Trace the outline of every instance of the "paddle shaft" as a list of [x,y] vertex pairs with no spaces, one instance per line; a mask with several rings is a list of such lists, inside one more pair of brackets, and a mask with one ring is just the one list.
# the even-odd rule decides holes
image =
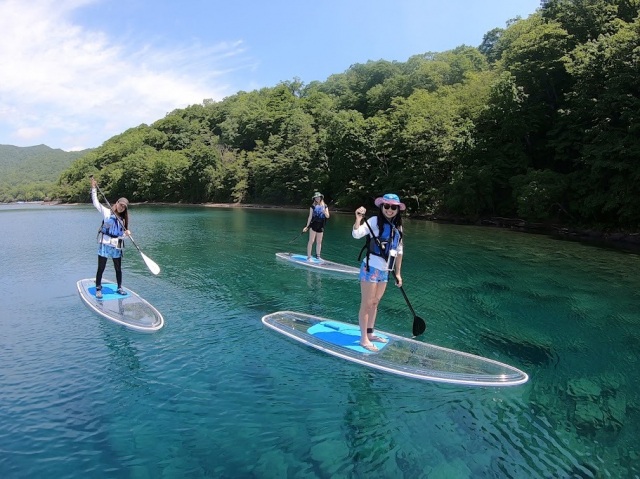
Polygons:
[[[404,298],[410,310],[414,316],[418,316],[417,315],[409,300],[403,287],[404,286],[399,286],[399,287]],[[394,271],[394,279],[395,277],[397,284],[398,282],[398,280],[396,275]]]
[[[111,205],[108,200],[106,196],[102,191],[96,181],[96,188],[97,190],[102,196],[107,205],[108,205],[109,209],[113,211]],[[126,227],[122,222],[122,220],[117,216],[119,215],[115,215],[116,219],[123,229],[126,231]],[[137,248],[139,252],[140,250],[133,240],[129,234],[129,237],[136,248]],[[91,175],[90,178],[93,178],[93,175]]]
[[[304,231],[303,231],[293,238],[288,244],[290,244],[297,240],[303,233],[304,235]],[[326,205],[327,207],[327,208],[332,205],[335,201],[334,199],[330,204]]]
[[[130,233],[127,236],[138,251],[141,255],[145,263],[150,270],[154,274],[158,274],[161,268],[152,260],[144,254],[135,242]],[[97,191],[101,194],[104,200],[108,206],[111,211],[112,207],[105,195],[99,187],[96,181],[96,187]],[[115,214],[116,219],[120,224],[126,232],[126,228],[121,219]],[[93,178],[93,175],[90,176]]]
[[289,242],[288,244],[290,244],[297,240],[303,233],[304,232],[302,232],[297,235],[290,241]]
[[[418,336],[424,332],[426,328],[426,324],[424,320],[417,315],[409,300],[403,287],[400,283],[396,271],[392,270],[393,275],[397,285],[398,285],[408,307],[413,315],[414,319],[412,331],[414,336]],[[364,218],[365,223],[374,239],[378,245],[378,246],[382,251],[382,246],[379,240],[373,231],[371,227],[366,218]]]

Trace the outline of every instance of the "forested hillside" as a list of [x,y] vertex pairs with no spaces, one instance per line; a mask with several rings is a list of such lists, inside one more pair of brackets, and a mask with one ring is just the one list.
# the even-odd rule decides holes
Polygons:
[[418,54],[404,62],[372,61],[357,64],[323,82],[304,83],[297,78],[260,91],[240,92],[219,102],[208,101],[173,112],[152,124],[130,129],[79,159],[60,177],[61,197],[70,201],[87,201],[87,177],[94,173],[109,196],[128,196],[132,201],[211,202],[242,202],[298,205],[308,203],[312,192],[320,189],[335,206],[352,208],[360,204],[371,205],[375,195],[391,191],[400,194],[412,214],[479,218],[489,216],[518,217],[526,220],[639,230],[640,224],[640,37],[639,0],[553,0],[537,13],[488,32],[479,47],[461,46],[450,51]]
[[87,150],[80,152],[68,152],[58,149],[53,149],[44,145],[29,147],[20,147],[9,145],[0,145],[0,202],[42,200],[54,197],[59,195],[57,183],[61,173],[71,166],[74,160],[85,154]]

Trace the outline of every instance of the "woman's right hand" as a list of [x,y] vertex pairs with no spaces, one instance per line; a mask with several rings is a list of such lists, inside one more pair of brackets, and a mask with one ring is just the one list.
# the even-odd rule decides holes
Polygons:
[[306,233],[308,231],[308,227],[304,227],[302,231],[304,233]]
[[366,213],[366,209],[365,208],[361,206],[355,211],[356,219],[359,220],[363,217],[364,217]]
[[97,183],[94,177],[92,175],[91,180],[91,188],[94,189],[97,187]]

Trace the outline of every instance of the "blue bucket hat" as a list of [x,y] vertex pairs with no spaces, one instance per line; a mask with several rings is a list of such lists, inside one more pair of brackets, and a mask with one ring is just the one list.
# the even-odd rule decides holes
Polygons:
[[400,198],[395,194],[386,194],[381,197],[376,198],[375,203],[376,206],[379,207],[383,204],[397,205],[402,212],[406,209],[406,205],[400,201]]

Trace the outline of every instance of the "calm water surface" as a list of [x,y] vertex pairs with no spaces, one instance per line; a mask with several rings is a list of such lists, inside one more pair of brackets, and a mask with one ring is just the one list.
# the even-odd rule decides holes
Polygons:
[[[0,206],[0,228],[4,239],[0,254],[0,477],[229,478],[327,478],[331,477],[438,478],[513,478],[640,478],[640,449],[637,438],[640,427],[640,256],[502,230],[408,221],[403,276],[408,297],[429,328],[420,340],[497,359],[527,371],[532,379],[526,385],[510,388],[473,388],[418,381],[374,371],[297,344],[263,327],[259,319],[267,313],[289,309],[356,323],[359,298],[358,281],[295,268],[274,258],[277,251],[304,252],[306,236],[297,238],[308,212],[188,207],[133,207],[131,229],[138,246],[163,269],[158,277],[150,274],[136,249],[129,245],[125,258],[125,284],[161,310],[167,323],[158,333],[143,334],[124,329],[92,313],[78,298],[75,281],[95,275],[98,214],[90,206]],[[329,221],[322,256],[354,266],[362,242],[350,239],[351,216],[335,215]],[[412,316],[399,292],[390,288],[380,308],[377,326],[385,331],[410,337]],[[109,263],[105,277],[115,277]]]

